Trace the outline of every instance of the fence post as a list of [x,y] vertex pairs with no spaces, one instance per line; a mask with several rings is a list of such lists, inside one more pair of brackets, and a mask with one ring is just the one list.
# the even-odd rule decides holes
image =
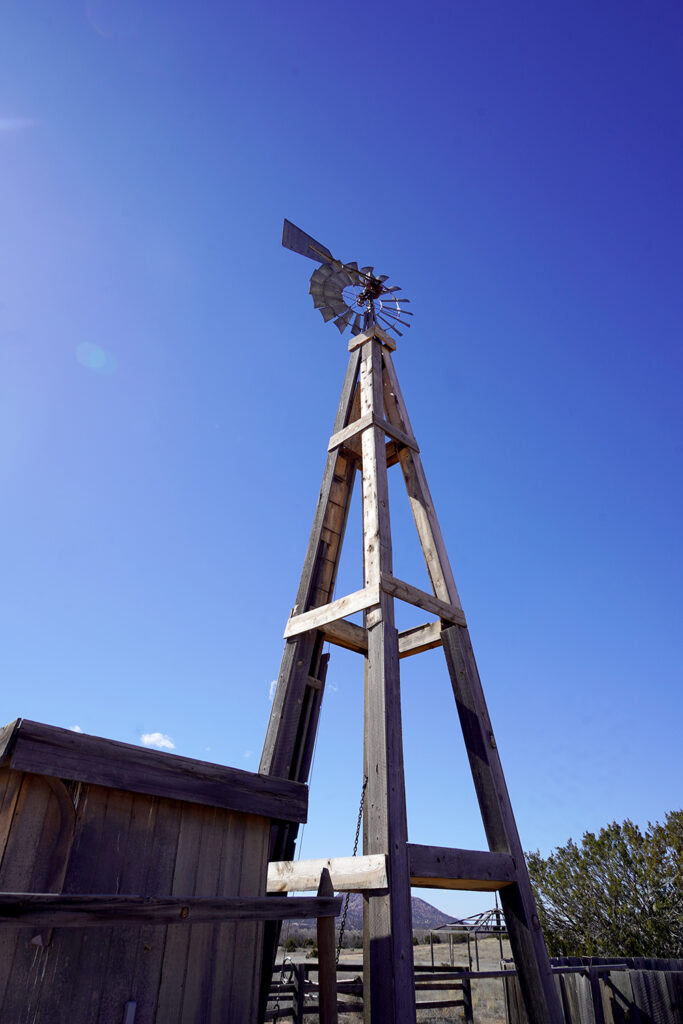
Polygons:
[[463,1011],[465,1024],[474,1024],[473,1017],[471,987],[471,982],[470,978],[463,978],[461,982],[462,987],[463,1005]]
[[600,979],[598,969],[592,965],[589,968],[589,978],[591,990],[595,1020],[595,1024],[605,1024],[605,1019],[603,1007],[601,987]]
[[[335,952],[335,922],[333,917],[326,917],[317,919],[318,960],[319,1004],[320,1024],[337,1024],[338,1019],[337,1008],[337,985]],[[329,871],[325,867],[322,872],[318,893],[319,897],[335,895]]]
[[303,1024],[304,1020],[304,1005],[307,968],[303,962],[296,966],[296,991],[292,996],[292,1002],[293,1018],[294,1024]]

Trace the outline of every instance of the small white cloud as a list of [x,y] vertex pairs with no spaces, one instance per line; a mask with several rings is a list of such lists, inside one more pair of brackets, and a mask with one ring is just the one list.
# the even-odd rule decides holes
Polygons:
[[333,692],[337,692],[339,688],[337,684],[333,682],[331,682],[326,686]]
[[251,758],[253,754],[253,750],[246,750],[243,755],[244,758],[247,759]]
[[159,749],[166,749],[171,750],[175,749],[175,745],[168,735],[157,732],[151,733],[143,733],[140,738],[143,745],[148,746],[155,747]]
[[269,693],[269,699],[271,703],[274,698],[275,693],[277,685],[277,680],[273,680],[270,684]]
[[70,727],[70,731],[72,731],[78,733],[83,733],[83,729],[78,725],[74,725]]
[[8,132],[19,131],[34,126],[36,122],[34,119],[22,117],[0,117],[0,132]]

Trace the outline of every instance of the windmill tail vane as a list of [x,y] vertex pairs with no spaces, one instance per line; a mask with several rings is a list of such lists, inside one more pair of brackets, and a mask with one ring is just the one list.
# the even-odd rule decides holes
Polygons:
[[399,336],[403,334],[398,325],[409,328],[412,312],[405,308],[411,302],[399,296],[400,286],[387,286],[388,275],[375,275],[373,266],[359,267],[355,261],[345,263],[335,258],[329,249],[286,219],[283,225],[282,246],[321,264],[311,275],[309,289],[314,305],[320,312],[325,322],[333,321],[342,335],[349,326],[354,335],[375,323]]

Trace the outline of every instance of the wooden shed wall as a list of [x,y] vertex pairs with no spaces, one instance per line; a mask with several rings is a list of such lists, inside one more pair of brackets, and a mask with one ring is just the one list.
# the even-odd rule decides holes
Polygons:
[[[78,782],[66,782],[31,773],[0,769],[0,890],[19,892],[114,893],[168,896],[263,896],[266,892],[269,818]],[[260,975],[262,922],[236,922],[223,924],[57,928],[36,936],[31,929],[0,927],[0,1020],[21,1024],[121,1024],[126,1002],[136,1001],[135,1024],[248,1024],[255,1019]]]

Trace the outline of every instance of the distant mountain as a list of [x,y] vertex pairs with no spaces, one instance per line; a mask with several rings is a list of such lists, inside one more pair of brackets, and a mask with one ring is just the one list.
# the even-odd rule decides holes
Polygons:
[[[446,914],[427,902],[417,897],[411,897],[413,929],[434,929],[442,925],[455,922],[457,919]],[[361,931],[363,926],[363,896],[359,893],[351,893],[346,921],[346,930],[351,931]],[[301,930],[315,929],[315,921],[308,921],[292,921],[292,925]],[[341,920],[341,915],[334,921],[338,929]],[[345,901],[345,894],[336,894],[343,896]]]

